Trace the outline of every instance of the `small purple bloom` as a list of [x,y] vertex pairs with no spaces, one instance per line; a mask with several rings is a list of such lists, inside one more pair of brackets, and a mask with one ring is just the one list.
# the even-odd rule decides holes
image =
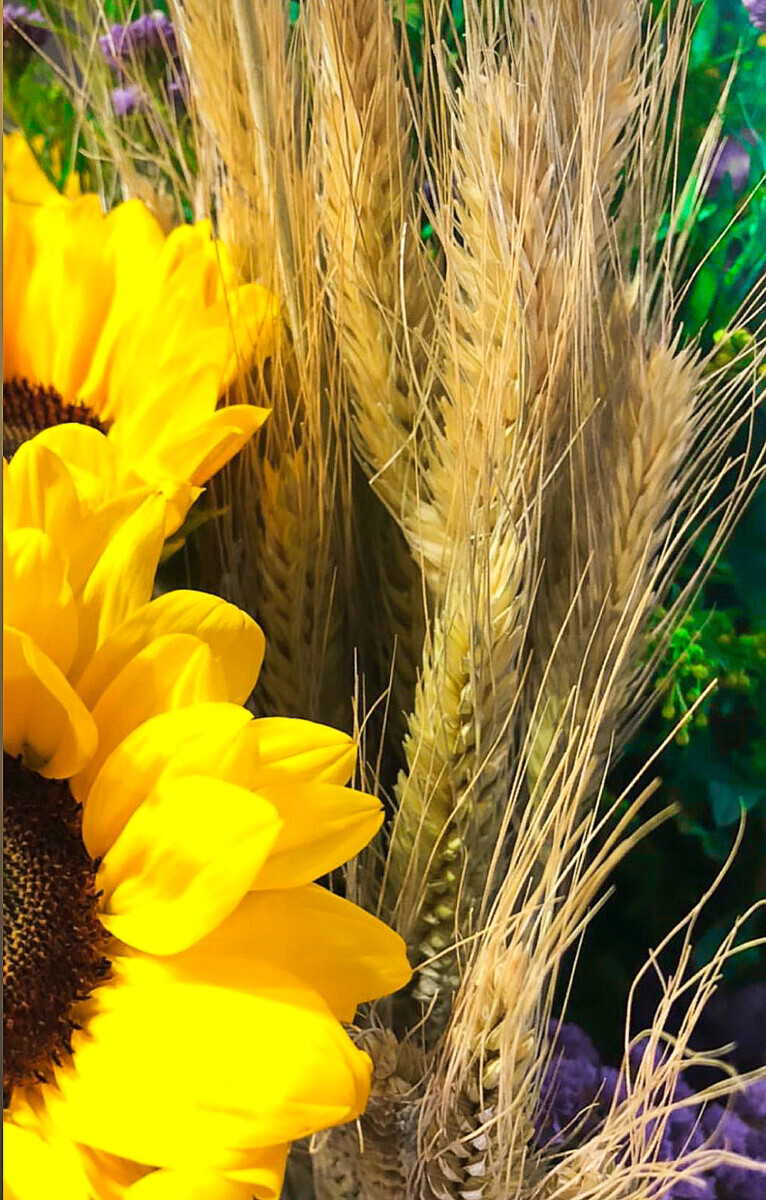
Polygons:
[[143,96],[139,87],[135,85],[112,89],[111,96],[113,110],[116,116],[125,116],[140,111],[143,103]]
[[120,72],[127,65],[139,58],[145,58],[153,54],[172,59],[177,55],[177,44],[174,26],[166,14],[158,10],[144,15],[126,25],[116,24],[111,27],[109,33],[99,38],[100,47],[107,64],[115,70]]
[[750,1127],[766,1136],[766,1077],[751,1082],[740,1092],[735,1095],[734,1102],[734,1110]]
[[766,31],[766,0],[742,0],[743,5],[753,26],[760,31]]
[[750,131],[744,131],[738,138],[731,135],[725,136],[720,143],[711,164],[706,187],[707,194],[712,200],[718,193],[727,175],[730,179],[732,189],[735,195],[742,191],[746,185],[750,172],[751,161],[749,152],[743,142],[755,139]]
[[766,983],[755,982],[742,987],[732,993],[720,992],[710,1002],[703,1013],[704,1033],[708,1044],[736,1043],[735,1048],[730,1057],[739,1071],[749,1071],[766,1065]]
[[[717,1200],[766,1200],[766,1174],[742,1167],[724,1164],[715,1169]],[[722,1120],[714,1142],[716,1147],[727,1149],[737,1154],[753,1158],[753,1132],[748,1124],[733,1112],[728,1112]]]
[[30,44],[38,46],[42,44],[48,33],[47,23],[42,13],[23,4],[3,4],[3,44],[5,50],[16,46],[29,48]]
[[585,1032],[574,1024],[551,1021],[549,1031],[553,1046],[551,1058],[542,1083],[541,1102],[537,1124],[537,1141],[542,1145],[569,1139],[574,1134],[579,1139],[592,1128],[605,1115],[617,1085],[618,1074],[609,1068],[604,1068],[593,1042]]

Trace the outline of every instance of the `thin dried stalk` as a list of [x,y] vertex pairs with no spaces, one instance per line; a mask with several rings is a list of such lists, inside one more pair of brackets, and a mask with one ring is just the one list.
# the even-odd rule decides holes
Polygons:
[[[529,1193],[529,1200],[607,1200],[611,1197],[638,1199],[648,1194],[662,1196],[682,1180],[696,1180],[706,1171],[725,1163],[755,1169],[755,1161],[707,1143],[687,1150],[672,1162],[660,1160],[661,1144],[667,1122],[676,1108],[730,1097],[744,1082],[732,1069],[711,1055],[689,1049],[690,1040],[705,1005],[714,993],[727,959],[757,943],[736,944],[741,927],[764,902],[760,902],[736,921],[709,964],[690,974],[694,927],[704,905],[733,862],[739,843],[711,888],[685,920],[669,933],[633,984],[626,1021],[629,1030],[632,996],[643,974],[651,969],[656,976],[658,954],[676,937],[681,937],[677,968],[662,982],[663,990],[638,1066],[631,1063],[626,1049],[620,1086],[604,1122],[586,1141],[547,1162],[543,1153],[538,1180]],[[677,1082],[683,1071],[697,1066],[720,1067],[722,1079],[687,1099],[675,1100]],[[672,1039],[664,1033],[672,1010],[678,1013],[681,998],[685,1001],[680,1029]],[[766,1079],[766,1068],[749,1077]]]
[[[115,80],[101,50],[98,39],[110,32],[113,19],[102,0],[59,0],[48,6],[56,16],[56,42],[51,58],[40,48],[35,48],[66,90],[72,103],[77,142],[70,148],[73,156],[78,145],[87,160],[88,186],[99,194],[106,210],[122,200],[139,198],[167,232],[183,219],[187,206],[200,217],[197,181],[187,159],[185,144],[190,137],[196,151],[199,134],[193,102],[187,110],[191,129],[182,128],[171,95],[159,97],[157,81],[150,79],[140,55],[122,64],[122,82],[124,87],[136,87],[146,104],[128,123],[115,114],[112,97]],[[134,16],[150,9],[150,4],[136,5]]]

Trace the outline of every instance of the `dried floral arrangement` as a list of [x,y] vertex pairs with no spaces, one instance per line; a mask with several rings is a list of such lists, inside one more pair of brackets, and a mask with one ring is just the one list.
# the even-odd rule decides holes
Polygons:
[[[663,934],[616,1019],[624,1029],[621,1063],[610,1066],[565,1013],[594,920],[619,869],[684,807],[658,799],[658,753],[709,711],[712,673],[762,672],[760,634],[697,621],[706,582],[765,470],[758,410],[764,387],[764,257],[746,243],[747,286],[713,339],[700,282],[710,268],[697,234],[714,188],[731,188],[736,222],[760,212],[762,179],[721,137],[734,71],[690,161],[683,161],[681,91],[704,24],[688,0],[660,6],[616,0],[427,0],[408,9],[386,0],[175,0],[163,11],[78,1],[3,8],[7,115],[32,144],[5,139],[6,297],[14,305],[4,371],[8,530],[10,628],[50,652],[75,695],[129,779],[143,722],[166,720],[202,743],[191,808],[232,804],[230,786],[265,797],[256,833],[237,807],[207,900],[167,916],[152,892],[157,853],[184,859],[193,841],[177,787],[138,867],[102,831],[104,750],[40,748],[32,715],[5,723],[6,776],[27,805],[29,777],[70,780],[93,873],[90,918],[131,950],[89,962],[88,997],[104,962],[141,993],[149,1027],[157,956],[194,955],[198,938],[223,938],[232,977],[260,959],[250,943],[275,940],[262,989],[270,1000],[285,971],[300,977],[295,1045],[263,1006],[214,1041],[212,1079],[189,1099],[143,1079],[115,1052],[111,1093],[71,1031],[54,1042],[52,1078],[23,1045],[7,1077],[6,1122],[19,1146],[9,1196],[36,1200],[64,1171],[71,1196],[256,1197],[261,1200],[585,1200],[656,1197],[755,1200],[766,1193],[766,1063],[711,1024],[718,986],[731,961],[762,953],[763,895],[737,913],[704,961],[694,951],[706,904],[732,870],[762,790],[736,805],[713,885]],[[51,345],[88,307],[67,308],[76,208],[92,221],[91,295],[105,261],[115,277],[110,351],[56,355],[29,316],[49,288]],[[49,537],[74,584],[65,607],[89,633],[70,658],[41,632],[65,602],[34,595],[31,547]],[[112,714],[150,678],[129,660],[151,650],[169,686],[127,726]],[[223,884],[238,836],[257,846],[258,885]],[[264,776],[228,767],[250,718]],[[47,522],[47,487],[72,517],[77,495],[83,528]],[[38,60],[58,83],[37,109],[28,101]],[[157,974],[162,1020],[150,1046],[171,1035],[173,996]],[[662,704],[665,726],[655,745],[639,739]],[[213,1135],[198,1113],[210,1107],[227,1115]],[[638,1001],[648,978],[655,997],[647,1020]],[[154,1095],[143,1123],[127,1112]],[[99,1096],[118,1116],[95,1120]],[[756,984],[742,1011],[765,1004]],[[761,30],[755,2],[742,18]],[[268,842],[268,819],[288,831]],[[101,1027],[88,1008],[84,1036]]]

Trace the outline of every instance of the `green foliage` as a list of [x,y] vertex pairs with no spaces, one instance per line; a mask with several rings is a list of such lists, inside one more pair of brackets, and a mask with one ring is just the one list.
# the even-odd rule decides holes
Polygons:
[[705,263],[693,279],[680,311],[687,335],[700,335],[705,345],[717,330],[725,328],[766,269],[766,94],[763,84],[766,73],[766,47],[739,0],[700,0],[692,41],[682,117],[679,166],[681,180],[691,176],[697,149],[718,107],[730,72],[736,61],[736,71],[725,106],[723,134],[740,139],[750,158],[750,175],[735,194],[730,176],[725,176],[718,193],[702,206],[692,229],[687,254],[689,264]]

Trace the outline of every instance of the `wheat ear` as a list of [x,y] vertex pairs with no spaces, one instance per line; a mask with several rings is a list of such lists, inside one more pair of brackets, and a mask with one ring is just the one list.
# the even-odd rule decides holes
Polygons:
[[[535,517],[546,443],[560,441],[563,412],[557,405],[582,289],[567,282],[568,267],[574,260],[567,206],[554,185],[562,170],[560,151],[567,129],[558,132],[549,114],[530,101],[535,65],[522,55],[523,80],[512,80],[507,67],[473,45],[455,118],[454,150],[448,159],[456,196],[437,223],[447,254],[447,302],[443,336],[444,390],[430,440],[424,449],[428,502],[418,511],[423,532],[421,550],[433,589],[440,595],[453,557],[470,536],[492,538],[490,590],[498,605],[470,608],[461,592],[472,591],[464,577],[445,599],[435,630],[436,648],[426,660],[406,746],[409,774],[398,786],[400,807],[390,853],[391,892],[399,897],[399,916],[419,953],[433,956],[434,966],[422,969],[417,990],[422,995],[456,982],[455,962],[440,952],[465,930],[457,910],[478,911],[483,892],[476,868],[461,868],[468,845],[476,862],[487,863],[508,793],[508,759],[513,737],[512,706],[519,675],[518,651],[522,626],[531,598]],[[422,889],[413,901],[403,881],[408,874]],[[550,82],[538,86],[539,101],[551,102]],[[506,471],[508,457],[517,464],[515,473]],[[414,917],[403,915],[409,901]],[[472,638],[482,645],[478,656]]]
[[373,1063],[373,1072],[370,1101],[357,1126],[346,1126],[316,1138],[313,1155],[315,1192],[328,1200],[359,1200],[363,1197],[373,1197],[377,1200],[402,1200],[410,1195],[408,1185],[415,1171],[416,1135],[425,1068],[425,1058],[414,1042],[398,1042],[391,1032],[374,1026],[357,1037],[357,1044],[369,1054]]
[[351,389],[351,432],[356,451],[377,495],[399,520],[411,506],[415,488],[414,445],[429,376],[427,350],[433,323],[432,298],[433,270],[419,239],[415,172],[408,145],[404,94],[390,13],[380,0],[322,0],[311,7],[312,43],[315,62],[315,131],[320,159],[322,229],[328,284],[343,362]]
[[[634,636],[644,627],[662,582],[657,578],[657,563],[676,499],[678,474],[689,450],[700,368],[693,355],[645,338],[631,330],[631,317],[624,294],[617,292],[592,386],[601,404],[569,458],[570,477],[564,486],[573,497],[571,542],[568,554],[549,553],[549,573],[559,577],[538,606],[538,620],[548,627],[546,646],[553,647],[562,626],[564,630],[551,665],[546,664],[549,707],[547,729],[557,725],[561,703],[579,679],[585,696],[591,696],[631,630]],[[549,746],[545,723],[530,759],[531,776],[536,779]],[[611,738],[620,717],[615,712],[605,724],[604,740]],[[613,693],[618,704],[624,688]],[[560,511],[567,512],[559,494]]]
[[181,10],[190,74],[199,85],[200,103],[216,162],[217,202],[225,229],[246,275],[271,287],[283,299],[286,336],[268,375],[266,402],[273,409],[262,440],[216,481],[215,487],[227,511],[218,528],[226,582],[232,595],[261,622],[269,646],[254,701],[260,712],[311,717],[350,728],[353,679],[342,565],[348,552],[340,511],[349,486],[338,435],[340,393],[333,370],[333,345],[327,328],[315,252],[317,238],[315,192],[303,145],[308,104],[299,56],[300,40],[289,44],[284,6],[277,0],[261,4],[257,29],[241,5],[239,26],[231,5],[190,0]]
[[440,1012],[460,975],[455,957],[444,954],[445,947],[466,934],[489,894],[486,872],[507,800],[515,702],[520,676],[519,651],[531,593],[545,412],[532,401],[528,329],[522,299],[526,285],[532,286],[519,214],[534,212],[544,228],[546,197],[533,170],[524,173],[518,150],[519,110],[507,71],[488,69],[477,79],[468,78],[456,112],[454,228],[446,215],[439,220],[447,262],[445,318],[441,341],[443,390],[433,404],[428,439],[421,444],[429,498],[418,508],[420,551],[438,605],[405,744],[407,771],[396,786],[399,808],[391,839],[387,905],[419,958],[427,960],[418,977],[417,994],[424,999],[441,990]]
[[456,572],[436,618],[404,745],[407,765],[397,784],[398,809],[389,852],[386,908],[422,963],[416,994],[427,1000],[440,990],[446,995],[456,988],[460,973],[455,957],[442,953],[477,920],[487,888],[487,870],[507,794],[508,733],[513,717],[516,654],[521,641],[519,555],[515,532],[499,527],[484,555],[478,552]]

